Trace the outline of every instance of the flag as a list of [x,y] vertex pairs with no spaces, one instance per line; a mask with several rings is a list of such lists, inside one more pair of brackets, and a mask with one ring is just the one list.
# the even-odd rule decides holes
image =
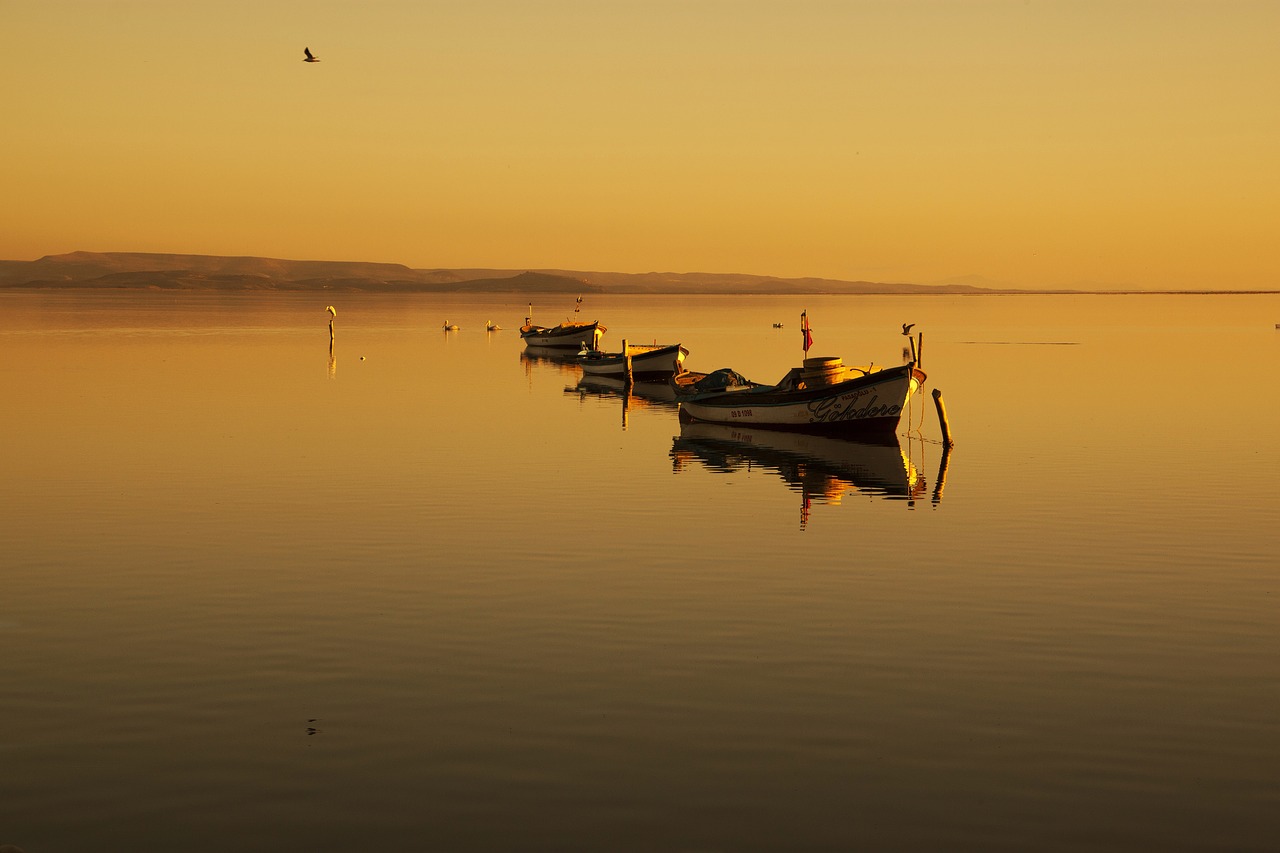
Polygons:
[[813,342],[807,317],[807,311],[802,311],[801,320],[801,327],[803,339],[803,349],[806,354],[811,347]]

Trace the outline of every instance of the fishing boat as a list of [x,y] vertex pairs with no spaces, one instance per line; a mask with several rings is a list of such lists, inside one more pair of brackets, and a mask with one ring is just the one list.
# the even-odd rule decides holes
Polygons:
[[[598,349],[600,338],[607,329],[597,321],[583,322],[568,320],[553,327],[546,327],[532,323],[533,307],[530,303],[529,310],[520,329],[520,334],[527,348],[549,350],[578,350],[582,348]],[[579,311],[583,300],[580,295],[576,301],[575,314]]]
[[566,322],[553,327],[545,327],[530,323],[523,325],[520,330],[520,335],[528,348],[560,349],[579,349],[584,345],[594,348],[598,345],[599,338],[607,329],[597,321],[589,322]]
[[637,381],[665,381],[682,371],[683,362],[689,351],[679,344],[667,345],[633,345],[627,344],[624,352],[606,353],[596,349],[583,348],[576,357],[585,375],[625,378],[627,367],[627,357],[631,358],[631,377]]
[[683,420],[835,435],[894,433],[909,399],[922,385],[927,375],[912,362],[895,367],[846,367],[838,357],[804,358],[803,366],[789,371],[777,384],[769,385],[751,382],[728,368],[708,374],[684,372],[671,378]]
[[[911,360],[895,367],[845,366],[839,357],[808,357],[813,340],[806,310],[800,314],[804,359],[801,367],[791,369],[777,384],[768,385],[752,382],[729,368],[706,374],[682,372],[669,380],[680,402],[680,419],[685,422],[696,421],[841,436],[893,433],[912,395],[921,388],[927,376],[918,366],[923,340],[911,342]],[[903,335],[909,337],[910,325],[903,325]]]

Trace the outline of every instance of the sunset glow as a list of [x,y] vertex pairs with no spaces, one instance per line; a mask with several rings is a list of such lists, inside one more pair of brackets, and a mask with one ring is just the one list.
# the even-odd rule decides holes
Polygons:
[[[951,281],[1022,288],[1273,289],[1280,286],[1279,50],[1280,4],[1265,2],[792,2],[689,0],[594,2],[505,0],[353,3],[264,1],[176,4],[146,0],[16,0],[4,4],[0,73],[5,130],[0,136],[0,259],[24,260],[74,250],[166,252],[394,262],[411,266],[747,273],[930,284]],[[304,46],[323,61],[305,63]]]

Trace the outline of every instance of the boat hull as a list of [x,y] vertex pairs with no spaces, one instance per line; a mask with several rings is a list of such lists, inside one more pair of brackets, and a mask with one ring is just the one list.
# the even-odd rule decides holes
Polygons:
[[885,369],[840,382],[795,390],[772,386],[733,387],[720,391],[686,394],[680,397],[682,419],[686,420],[833,435],[882,434],[894,432],[909,398],[923,383],[926,374],[909,364]]
[[[631,374],[633,379],[641,381],[665,380],[679,372],[688,351],[679,344],[662,347],[631,348]],[[604,353],[594,352],[578,355],[578,362],[586,375],[624,379],[626,373],[626,360],[621,353]]]
[[538,349],[577,350],[583,346],[594,347],[600,336],[607,330],[597,322],[564,324],[554,327],[526,326],[519,330],[527,348]]

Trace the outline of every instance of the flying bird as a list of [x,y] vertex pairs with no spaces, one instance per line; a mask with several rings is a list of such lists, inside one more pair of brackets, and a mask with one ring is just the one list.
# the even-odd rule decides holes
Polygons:
[[317,58],[310,52],[309,47],[304,47],[305,58],[303,62],[316,62],[321,61]]
[[906,324],[904,323],[902,327],[903,330],[902,333],[905,336],[910,336],[910,331],[914,324]]

